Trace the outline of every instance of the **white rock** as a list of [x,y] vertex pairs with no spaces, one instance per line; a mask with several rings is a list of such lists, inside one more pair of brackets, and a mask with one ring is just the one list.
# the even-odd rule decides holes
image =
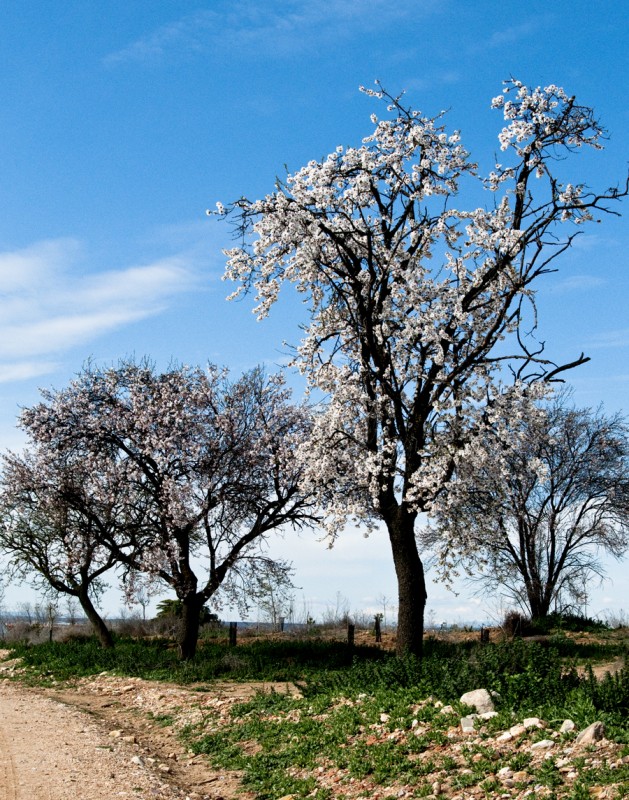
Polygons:
[[565,719],[560,728],[560,733],[567,733],[573,731],[576,727],[575,723],[569,719]]
[[479,716],[481,719],[486,721],[495,717],[498,716],[498,712],[494,711],[490,711],[480,714]]
[[446,705],[441,708],[439,712],[441,714],[450,714],[455,713],[454,708],[450,705]]
[[525,733],[526,729],[522,724],[518,723],[510,728],[509,731],[513,737],[517,737]]
[[589,744],[603,739],[605,735],[605,727],[603,723],[599,721],[596,721],[578,734],[575,741],[576,744]]
[[522,723],[526,729],[533,728],[544,728],[545,726],[539,718],[533,717],[524,719]]
[[513,735],[508,731],[501,733],[497,738],[496,736],[496,742],[501,743],[511,741],[514,739]]
[[488,691],[485,689],[477,689],[463,694],[460,698],[460,702],[475,708],[478,713],[483,713],[495,710],[492,698]]
[[460,719],[461,730],[465,733],[473,733],[475,729],[474,726],[474,719],[468,716]]
[[532,744],[530,749],[533,751],[542,750],[547,750],[552,748],[555,746],[555,742],[550,739],[546,739],[539,741]]
[[390,719],[390,715],[385,713],[381,713],[380,716],[380,721],[381,723],[385,723],[389,721]]

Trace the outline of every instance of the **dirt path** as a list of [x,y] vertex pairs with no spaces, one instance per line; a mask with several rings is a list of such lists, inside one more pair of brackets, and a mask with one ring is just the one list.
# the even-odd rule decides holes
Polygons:
[[[251,697],[258,691],[298,691],[296,687],[270,683],[213,684],[209,687],[185,687],[103,674],[51,689],[30,689],[0,676],[0,800],[112,800],[116,797],[143,800],[250,800],[252,796],[242,790],[238,774],[213,770],[204,756],[196,756],[188,751],[179,734],[186,725],[197,723],[209,713],[227,719],[232,705]],[[0,663],[0,675],[20,667],[13,660]]]
[[187,794],[166,780],[156,770],[148,769],[142,758],[135,753],[132,744],[121,739],[113,740],[98,722],[85,713],[4,680],[0,685],[0,800],[108,800],[115,798],[135,798],[141,800],[182,800]]

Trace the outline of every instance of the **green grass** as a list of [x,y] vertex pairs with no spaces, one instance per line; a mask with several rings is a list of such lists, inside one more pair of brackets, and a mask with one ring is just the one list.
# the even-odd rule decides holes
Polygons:
[[174,724],[174,719],[173,715],[169,714],[155,714],[151,712],[148,712],[147,716],[154,722],[161,727],[168,727]]
[[[400,783],[413,786],[415,798],[429,795],[433,781],[449,777],[452,790],[464,791],[476,786],[487,797],[494,797],[501,786],[493,776],[501,767],[530,772],[533,780],[564,800],[585,800],[589,786],[617,783],[625,793],[629,787],[629,766],[612,769],[575,764],[580,777],[568,788],[552,757],[535,766],[531,754],[523,748],[502,756],[490,741],[481,740],[509,728],[517,717],[540,716],[556,731],[564,718],[572,718],[580,728],[598,719],[606,722],[607,737],[629,747],[629,666],[599,683],[590,672],[580,676],[574,666],[583,656],[578,644],[567,645],[560,639],[543,644],[517,641],[485,646],[477,642],[456,644],[427,640],[424,660],[401,659],[372,647],[347,648],[345,644],[310,639],[305,641],[259,641],[233,648],[214,642],[201,643],[196,659],[182,664],[170,642],[118,639],[114,650],[103,651],[94,640],[12,647],[14,656],[21,656],[27,671],[21,679],[61,681],[102,672],[211,687],[213,680],[295,681],[304,690],[301,699],[284,692],[256,695],[251,701],[232,706],[230,720],[219,723],[210,708],[203,722],[182,732],[188,749],[206,755],[216,768],[240,771],[244,787],[260,800],[269,800],[289,794],[302,799],[318,788],[317,797],[329,800],[333,794],[317,785],[317,770],[340,776],[335,796],[352,780],[383,788]],[[467,709],[457,700],[464,691],[481,687],[498,692],[498,716],[486,723],[480,740],[451,752],[448,734]],[[597,657],[616,658],[619,644],[598,645]],[[442,714],[430,696],[454,707],[454,714]],[[154,720],[163,725],[175,724],[172,715],[157,715]],[[528,741],[547,737],[549,730],[529,732]]]
[[[200,643],[195,659],[181,663],[175,646],[170,641],[162,639],[140,640],[117,638],[115,647],[108,650],[101,648],[96,639],[77,640],[64,643],[53,642],[35,645],[9,644],[14,657],[21,657],[26,665],[36,674],[62,680],[98,674],[104,671],[151,680],[167,680],[183,684],[213,681],[217,679],[242,680],[293,681],[320,671],[323,665],[326,669],[339,670],[351,666],[353,655],[343,643],[317,641],[269,642],[257,642],[231,649],[224,644],[212,642]],[[365,647],[355,649],[361,659],[381,658],[382,652],[375,648]]]
[[[358,731],[377,724],[383,713],[390,713],[390,727],[407,724],[409,719],[408,696],[404,703],[393,690],[339,704],[329,695],[298,699],[282,694],[259,695],[249,702],[232,708],[232,717],[234,724],[219,732],[204,734],[202,729],[189,728],[185,734],[193,752],[207,754],[218,768],[244,771],[244,785],[263,800],[275,797],[280,790],[285,794],[297,793],[291,782],[282,782],[280,777],[289,771],[309,773],[318,764],[346,772],[348,780],[370,778],[375,784],[384,785],[399,780],[417,784],[426,773],[426,765],[408,758],[415,751],[413,737],[404,735],[404,741],[371,738],[355,740],[348,746]],[[254,741],[259,751],[251,753],[245,745]],[[309,792],[315,787],[308,782]],[[299,791],[305,791],[305,783]]]
[[[351,650],[343,643],[318,640],[258,641],[235,648],[212,642],[201,643],[195,659],[182,663],[173,644],[166,640],[146,640],[118,639],[113,649],[103,650],[93,638],[63,643],[47,643],[31,646],[20,644],[10,646],[36,680],[49,679],[60,681],[107,671],[115,674],[182,683],[210,683],[216,680],[298,681],[304,683],[304,692],[309,696],[334,694],[352,697],[362,692],[375,693],[391,690],[403,706],[408,689],[418,696],[434,695],[445,703],[456,704],[462,693],[481,686],[500,695],[498,710],[504,709],[528,716],[541,716],[549,720],[571,716],[579,724],[599,712],[610,725],[621,723],[629,717],[629,667],[598,682],[591,672],[578,676],[575,666],[580,654],[578,650],[569,658],[557,647],[518,640],[488,646],[473,642],[453,644],[428,639],[422,663],[411,657],[402,659],[374,647],[356,647]],[[615,643],[611,648],[615,656],[618,647]],[[492,725],[503,724],[502,718]]]

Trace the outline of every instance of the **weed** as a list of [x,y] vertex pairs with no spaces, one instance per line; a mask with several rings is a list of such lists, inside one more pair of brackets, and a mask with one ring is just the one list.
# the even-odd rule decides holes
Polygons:
[[464,771],[456,773],[452,781],[452,787],[456,789],[464,789],[475,785],[482,779],[472,771]]
[[529,752],[519,751],[512,756],[508,761],[508,765],[514,772],[526,770],[532,762],[532,756]]
[[574,785],[569,795],[567,796],[567,800],[591,800],[589,788],[585,782],[578,780]]
[[550,758],[542,761],[541,763],[532,773],[537,781],[543,785],[551,788],[563,784],[563,779],[559,771],[556,766],[554,759]]
[[[288,794],[300,798],[316,792],[317,800],[331,800],[332,793],[317,782],[319,771],[337,773],[342,794],[343,781],[364,780],[367,786],[389,786],[401,781],[413,787],[414,798],[432,794],[432,784],[445,773],[454,791],[464,792],[475,785],[474,793],[493,799],[502,787],[492,774],[505,762],[515,772],[525,770],[560,800],[584,800],[592,785],[619,785],[619,798],[628,795],[629,766],[592,766],[586,749],[573,761],[580,777],[568,788],[551,758],[534,768],[531,754],[520,750],[502,760],[499,752],[479,741],[465,745],[454,757],[449,753],[451,731],[463,709],[457,698],[466,690],[482,687],[498,692],[498,716],[485,723],[481,736],[488,736],[511,727],[515,717],[538,716],[551,721],[555,729],[568,716],[581,728],[597,719],[605,722],[608,739],[627,743],[621,754],[629,754],[629,671],[626,665],[617,675],[597,682],[591,672],[579,675],[574,667],[583,652],[573,640],[558,636],[545,645],[517,640],[498,644],[426,642],[425,659],[398,658],[379,649],[359,646],[350,651],[345,644],[318,640],[252,642],[233,650],[215,641],[201,642],[196,659],[182,664],[168,640],[134,641],[118,637],[114,650],[102,650],[94,639],[29,646],[13,645],[13,656],[21,656],[31,679],[60,680],[103,672],[196,685],[197,690],[209,691],[215,679],[300,681],[304,697],[296,698],[285,692],[262,693],[231,708],[229,719],[216,731],[214,716],[182,733],[190,750],[205,754],[217,769],[240,771],[244,787],[259,800],[271,800]],[[430,696],[454,707],[456,714],[442,714]],[[151,718],[159,725],[172,725],[173,716],[158,713]],[[534,731],[529,738],[546,737],[548,732]]]
[[166,727],[170,726],[174,724],[174,717],[170,714],[153,714],[152,712],[148,712],[148,717],[154,722],[161,727]]
[[496,778],[492,777],[487,779],[481,783],[480,782],[480,787],[483,791],[487,800],[490,798],[494,798],[500,795],[502,788],[501,784]]

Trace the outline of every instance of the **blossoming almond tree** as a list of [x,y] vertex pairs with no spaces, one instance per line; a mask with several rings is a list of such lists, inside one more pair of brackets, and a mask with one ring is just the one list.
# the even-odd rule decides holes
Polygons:
[[111,634],[95,605],[95,600],[104,587],[103,579],[118,563],[110,547],[103,546],[103,538],[115,540],[119,547],[126,548],[131,543],[129,532],[136,528],[142,515],[141,508],[129,508],[124,486],[102,485],[102,475],[87,470],[80,455],[72,459],[49,448],[31,445],[24,453],[4,455],[4,466],[0,480],[0,547],[6,555],[9,569],[16,577],[33,579],[35,583],[77,599],[104,647],[113,647]]
[[[227,207],[217,203],[217,213],[234,219],[241,244],[229,250],[226,276],[240,284],[234,295],[254,290],[259,318],[268,315],[284,282],[293,283],[309,307],[309,323],[293,360],[316,391],[326,398],[305,454],[307,479],[312,489],[325,489],[323,500],[332,539],[350,517],[371,526],[382,520],[388,533],[399,587],[398,653],[421,654],[426,587],[415,535],[416,517],[435,506],[452,476],[460,452],[479,429],[492,424],[492,406],[502,393],[520,394],[535,382],[550,381],[562,370],[587,360],[579,355],[571,365],[556,365],[522,333],[522,323],[533,305],[537,281],[572,244],[576,225],[583,224],[627,192],[616,188],[594,195],[578,182],[561,182],[554,172],[558,160],[583,146],[599,148],[602,131],[591,112],[555,85],[532,90],[512,79],[492,105],[505,116],[499,136],[502,160],[484,180],[461,143],[459,132],[448,134],[439,117],[428,119],[382,90],[365,92],[388,105],[383,119],[371,116],[375,129],[359,147],[339,147],[321,162],[313,161],[277,185],[274,192],[255,202],[244,198]],[[455,203],[464,188],[472,194],[485,191],[486,205],[468,210]],[[510,387],[501,383],[510,374]]]
[[621,415],[607,416],[600,411],[570,407],[562,394],[541,408],[529,403],[515,415],[511,407],[497,425],[475,441],[476,458],[460,462],[455,481],[430,528],[422,532],[422,540],[438,552],[442,572],[447,575],[449,563],[461,560],[482,589],[511,598],[534,619],[542,619],[559,606],[561,597],[577,598],[592,575],[605,575],[600,559],[601,551],[620,559],[629,546],[629,427]]
[[65,390],[43,393],[45,401],[23,412],[22,423],[37,441],[53,450],[71,453],[78,450],[91,470],[125,486],[132,503],[145,510],[131,546],[120,546],[119,539],[105,532],[102,543],[114,553],[116,560],[130,569],[128,589],[133,590],[133,569],[169,584],[183,605],[183,618],[179,644],[182,658],[191,658],[196,650],[200,613],[203,605],[221,590],[235,592],[240,579],[245,588],[261,569],[281,580],[288,566],[269,561],[260,546],[266,534],[285,525],[300,526],[313,522],[312,498],[300,490],[301,469],[294,458],[296,447],[310,432],[310,417],[306,409],[289,404],[289,394],[279,377],[267,377],[258,368],[232,383],[223,371],[211,366],[206,370],[178,367],[157,375],[150,364],[126,361],[110,369],[87,368]]

